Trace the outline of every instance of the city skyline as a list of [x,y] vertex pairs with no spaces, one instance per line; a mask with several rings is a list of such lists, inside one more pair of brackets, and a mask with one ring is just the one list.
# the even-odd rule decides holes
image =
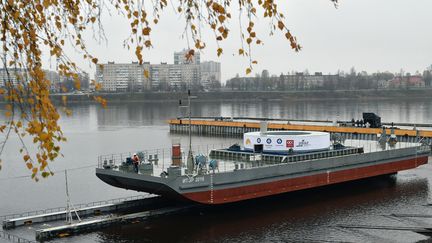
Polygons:
[[[295,1],[283,2],[277,5],[287,17],[287,25],[304,49],[298,53],[292,51],[284,36],[278,33],[271,37],[268,36],[268,25],[264,23],[256,23],[257,33],[265,45],[253,48],[253,57],[259,62],[254,67],[250,76],[265,69],[278,74],[287,70],[303,70],[307,69],[324,73],[334,73],[340,70],[348,71],[353,65],[359,71],[375,72],[380,71],[397,72],[402,69],[413,74],[418,70],[423,70],[432,64],[432,44],[432,34],[427,29],[427,23],[432,23],[432,17],[429,13],[432,8],[432,2],[423,0],[413,3],[400,0],[394,1],[381,1],[341,2],[336,10],[330,1]],[[111,28],[105,28],[107,41],[98,42],[93,39],[93,34],[90,30],[86,36],[88,45],[103,64],[109,61],[128,63],[136,60],[134,51],[123,48],[123,40],[129,35],[128,22],[121,17],[104,13],[101,19]],[[179,16],[174,15],[168,8],[165,16],[153,31],[153,48],[144,52],[144,61],[152,63],[166,62],[171,59],[172,52],[188,48],[188,41],[182,37],[183,24],[175,25],[171,24],[179,21]],[[244,75],[249,60],[236,56],[241,43],[238,34],[238,20],[234,17],[230,20],[231,32],[231,39],[221,43],[225,53],[218,59],[211,31],[203,31],[203,35],[207,40],[207,47],[201,53],[202,60],[213,60],[221,63],[225,67],[221,78],[222,82],[237,74]],[[80,60],[81,55],[70,48],[66,47],[66,51],[76,60],[79,66],[89,73],[95,74],[95,66]],[[55,61],[45,58],[46,69],[55,69]],[[234,10],[233,15],[237,14]]]
[[213,61],[205,61],[201,62],[200,53],[196,53],[194,56],[188,57],[189,50],[184,49],[173,53],[173,63],[162,62],[156,63],[145,62],[141,64],[137,62],[125,63],[119,63],[113,62],[101,63],[96,67],[95,80],[102,85],[102,91],[114,92],[137,91],[173,91],[184,90],[187,88],[197,90],[209,90],[221,87],[221,64]]

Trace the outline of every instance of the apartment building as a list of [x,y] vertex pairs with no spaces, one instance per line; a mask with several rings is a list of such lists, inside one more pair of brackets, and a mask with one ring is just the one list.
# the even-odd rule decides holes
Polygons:
[[[133,91],[151,90],[150,73],[150,63],[145,63],[140,65],[138,62],[126,63],[120,63],[108,62],[107,64],[97,65],[96,72],[96,78],[97,82],[101,82],[103,85],[103,90],[108,91],[114,92],[118,91],[120,92]],[[149,75],[147,77],[146,73],[147,71]]]
[[[154,90],[164,91],[167,90],[182,90],[189,87],[197,89],[204,89],[214,83],[220,83],[220,63],[210,61],[201,63],[199,53],[195,53],[195,55],[189,58],[186,57],[188,51],[184,50],[183,51],[174,53],[174,64],[163,63],[157,64],[151,64],[147,62],[141,65],[135,62],[127,64],[109,62],[97,67],[96,74],[96,80],[101,83],[104,91],[115,92]],[[143,74],[148,70],[148,78]]]

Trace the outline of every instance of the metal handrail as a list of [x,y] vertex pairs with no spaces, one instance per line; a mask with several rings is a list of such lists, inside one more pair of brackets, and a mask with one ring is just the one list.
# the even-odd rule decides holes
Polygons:
[[[275,161],[275,162],[270,164],[267,162],[263,161],[264,164],[258,165],[259,166],[246,167],[241,170],[244,170],[258,168],[274,166],[274,165],[278,165],[288,163],[283,161],[279,162]],[[379,151],[368,152],[368,154],[373,153],[378,153],[387,152],[395,149],[393,149],[392,147],[392,149],[388,149]],[[398,149],[416,148],[425,147],[423,146],[413,146],[409,147],[400,148]],[[226,171],[217,172],[220,173],[230,172],[232,171],[224,170]],[[426,148],[425,152],[429,150],[429,151],[432,149]],[[297,160],[299,161],[294,161],[296,162],[300,162],[305,160]],[[309,159],[312,160],[317,160],[315,159]],[[357,150],[357,148],[353,148],[356,150]],[[298,156],[302,156],[300,155],[295,155]],[[294,163],[292,162],[287,162],[290,163]],[[337,157],[336,155],[335,157]],[[321,157],[320,159],[322,159]]]
[[[125,152],[113,154],[109,154],[103,155],[98,156],[98,167],[102,169],[104,162],[111,164],[118,165],[126,161],[126,157],[132,157],[132,154],[142,152],[145,156],[144,160],[148,161],[150,155],[158,155],[158,159],[161,160],[171,158],[172,154],[172,148],[160,148],[162,149],[139,150],[132,152]],[[211,149],[228,147],[234,143],[222,143],[220,144],[202,145],[198,145],[192,146],[193,151],[197,154],[198,153],[203,153],[203,152],[207,154]],[[187,151],[189,149],[185,147],[181,147],[181,151]],[[184,154],[183,152],[182,153],[182,158]]]
[[[327,152],[338,153],[334,156],[344,156],[350,154],[356,154],[359,150],[359,148],[363,148],[365,153],[373,153],[408,148],[415,148],[419,151],[428,151],[429,148],[423,146],[417,143],[410,143],[400,142],[395,146],[386,146],[385,149],[376,147],[376,144],[370,143],[363,146],[348,146],[344,149],[324,151]],[[164,166],[168,167],[166,162],[171,161],[171,148],[169,149],[157,149],[143,151],[147,156],[153,152],[159,152],[159,160],[161,161],[158,165],[154,164],[153,167],[158,171],[152,172],[154,176],[158,176],[160,172],[164,171]],[[297,157],[308,158],[305,160],[314,160],[322,157],[320,154],[325,152],[315,152],[313,153],[290,155],[279,155],[291,158],[289,162],[296,162],[300,161]],[[121,154],[113,154],[108,157],[99,156],[100,161],[99,168],[103,168],[103,161],[107,158],[113,159],[111,165],[115,165],[114,168],[118,168],[117,166],[121,165],[127,158]],[[194,146],[193,151],[195,151],[195,155],[200,154],[209,155],[210,151],[219,148],[228,148],[222,144],[220,145],[206,145]],[[227,160],[223,158],[215,158],[219,163],[219,170],[217,173],[227,172],[237,170],[235,163],[233,164],[226,163],[229,159]],[[256,165],[250,165],[240,168],[243,169],[249,169],[259,167],[269,166],[282,163],[286,163],[288,160],[284,159],[272,161],[266,161],[265,159]],[[186,161],[186,153],[181,153],[182,161]],[[137,173],[130,171],[119,168],[126,173]],[[131,152],[129,153],[122,153],[125,154],[134,154]],[[205,171],[209,172],[208,167]],[[187,151],[187,149],[183,149],[183,151]],[[106,167],[110,169],[114,167]],[[368,146],[370,150],[367,150]]]
[[36,243],[36,241],[28,240],[23,238],[9,233],[4,231],[0,230],[0,238],[2,238],[12,242],[23,243]]
[[[117,198],[106,200],[97,201],[88,203],[82,203],[75,205],[74,205],[76,209],[80,209],[89,207],[98,206],[109,204],[113,204],[122,202],[126,201],[142,199],[143,199],[155,196],[152,194],[147,194],[145,195],[140,195],[132,196],[121,198]],[[56,207],[54,208],[47,208],[49,209],[31,211],[17,214],[12,214],[4,215],[0,216],[0,220],[2,221],[14,218],[17,218],[33,216],[41,214],[46,214],[65,211],[67,207]]]

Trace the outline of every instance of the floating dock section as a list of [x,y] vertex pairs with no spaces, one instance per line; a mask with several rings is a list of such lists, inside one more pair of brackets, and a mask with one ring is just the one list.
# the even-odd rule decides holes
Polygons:
[[[398,141],[403,142],[423,142],[428,144],[432,144],[432,130],[419,130],[414,127],[411,129],[400,129],[395,127],[379,128],[368,128],[348,126],[344,126],[325,124],[291,124],[291,121],[274,120],[268,123],[268,131],[277,130],[312,131],[328,132],[331,134],[338,134],[343,139],[377,140],[385,130],[386,135],[390,135],[393,131]],[[195,118],[191,120],[191,132],[195,134],[205,135],[228,136],[236,137],[241,136],[245,133],[259,131],[260,129],[260,118],[255,121],[251,120],[240,120],[219,117],[211,119],[209,118]],[[189,119],[173,119],[168,121],[170,127],[170,131],[176,133],[188,133],[189,129]],[[423,124],[427,127],[428,127],[428,124]],[[301,123],[300,121],[296,121],[297,123]]]
[[[72,212],[75,219],[77,213],[80,217],[80,221],[77,220],[71,223],[65,223],[66,216],[67,212],[62,208],[48,209],[40,211],[36,211],[19,214],[0,216],[2,227],[5,231],[0,230],[0,240],[5,239],[12,242],[29,243],[34,241],[26,239],[19,235],[20,227],[29,226],[35,230],[35,235],[36,241],[44,241],[56,238],[60,238],[88,232],[118,224],[124,224],[140,222],[144,220],[167,215],[181,213],[198,206],[197,204],[187,204],[179,202],[174,202],[160,196],[150,194],[143,196],[136,196],[127,198],[104,201],[90,203],[78,208]],[[46,222],[53,222],[48,224]]]
[[49,228],[36,231],[36,240],[43,241],[55,238],[62,237],[88,232],[94,231],[98,229],[105,228],[117,224],[121,224],[134,223],[153,218],[163,216],[184,212],[194,206],[188,205],[190,206],[175,206],[135,213],[117,216],[109,216],[92,220]]
[[[145,206],[153,204],[162,203],[161,196],[151,195],[148,197],[137,199],[127,200],[117,203],[107,203],[103,205],[98,205],[80,208],[73,212],[75,217],[75,213],[79,215],[82,218],[92,216],[98,216],[105,213],[109,213],[116,212],[133,208]],[[22,216],[16,218],[12,218],[3,220],[2,225],[3,229],[11,229],[22,226],[49,222],[51,221],[66,220],[67,211],[63,210],[53,212],[34,215],[30,215]]]

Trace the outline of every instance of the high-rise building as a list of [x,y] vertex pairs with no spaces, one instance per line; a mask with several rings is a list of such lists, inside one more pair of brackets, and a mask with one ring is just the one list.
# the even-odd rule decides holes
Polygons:
[[[129,91],[136,91],[149,90],[151,89],[150,74],[150,63],[145,63],[140,65],[138,62],[133,62],[128,64],[124,63],[117,64],[113,62],[108,62],[107,64],[97,65],[96,72],[96,80],[102,83],[103,90],[108,91],[118,91],[122,92]],[[148,76],[145,74],[148,73]]]
[[180,88],[186,85],[186,87],[199,85],[200,75],[199,65],[181,65],[162,63],[160,64],[151,64],[150,68],[151,76],[151,81],[153,90],[164,90]]
[[[25,86],[29,81],[31,79],[25,69],[18,69],[12,68],[8,69],[0,68],[0,86],[4,87],[7,83],[11,82],[12,86],[16,86],[20,83]],[[60,76],[56,71],[47,70],[43,70],[45,75],[45,79],[50,81],[51,91],[57,92],[60,91],[60,84],[66,81],[68,78]],[[81,87],[88,87],[88,73],[79,73],[79,78],[81,81]]]
[[174,64],[180,64],[178,65],[185,64],[200,64],[200,53],[196,51],[195,53],[194,51],[194,55],[190,56],[187,54],[189,54],[189,50],[183,49],[182,51],[178,52],[174,52]]
[[44,71],[45,75],[45,78],[50,81],[51,89],[51,91],[56,92],[60,91],[60,84],[62,81],[62,79],[59,74],[55,71],[46,70]]
[[1,87],[5,87],[7,83],[9,83],[10,82],[12,86],[15,86],[19,84],[17,83],[27,83],[28,76],[24,69],[8,68],[10,69],[0,68],[0,85]]
[[[186,55],[188,51],[184,50],[183,51],[174,53],[174,64],[169,64],[165,63],[155,64],[145,63],[141,65],[135,62],[127,64],[117,64],[112,61],[97,67],[96,74],[96,80],[101,83],[103,90],[113,92],[135,91],[146,90],[184,90],[188,88],[197,89],[220,86],[220,63],[214,62],[205,62],[200,65],[200,58],[199,53],[195,53],[191,60],[187,60]],[[144,71],[148,71],[149,77],[145,78]],[[204,71],[204,79],[201,77]]]
[[169,86],[169,65],[166,63],[162,63],[160,64],[151,64],[150,68],[151,82],[152,90],[167,90]]
[[219,62],[209,61],[205,61],[200,64],[201,78],[201,84],[204,88],[209,89],[220,87],[221,79],[221,65]]

